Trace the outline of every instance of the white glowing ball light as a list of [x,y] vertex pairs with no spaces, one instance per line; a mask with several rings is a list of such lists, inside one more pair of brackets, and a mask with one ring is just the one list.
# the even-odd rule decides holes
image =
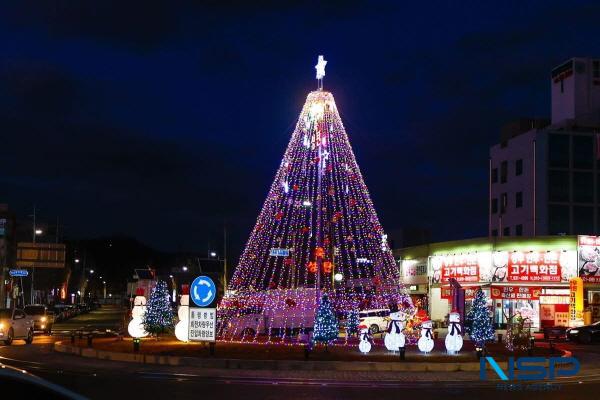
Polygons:
[[432,321],[428,319],[424,319],[421,324],[421,335],[417,343],[418,347],[420,351],[426,354],[431,352],[434,346],[434,343],[432,329]]
[[405,346],[405,336],[403,332],[407,315],[401,311],[390,313],[390,321],[388,327],[388,331],[385,336],[384,341],[386,348],[390,351],[398,351]]
[[462,332],[460,324],[460,313],[454,311],[449,314],[449,320],[448,333],[445,339],[445,345],[446,349],[449,354],[454,354],[460,351],[462,347],[463,343]]
[[134,303],[132,311],[132,319],[128,326],[128,332],[131,337],[136,338],[140,338],[148,336],[143,324],[143,318],[146,312],[146,299],[143,295],[143,290],[139,290],[136,296],[134,299]]
[[360,335],[359,349],[361,353],[369,353],[371,350],[372,346],[369,339],[369,331],[368,327],[364,325],[361,325],[358,327],[360,332],[359,337]]
[[180,305],[178,309],[178,315],[179,321],[175,327],[175,334],[176,338],[180,341],[187,342],[189,341],[188,333],[189,323],[189,294],[182,294],[180,301]]

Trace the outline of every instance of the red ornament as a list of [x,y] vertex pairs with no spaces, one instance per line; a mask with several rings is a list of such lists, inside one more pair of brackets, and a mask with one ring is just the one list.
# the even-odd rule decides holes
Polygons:
[[349,206],[351,207],[355,206],[357,202],[356,201],[354,198],[350,198],[349,201]]
[[287,298],[285,301],[287,307],[291,308],[296,307],[297,303],[292,299],[291,298]]
[[292,259],[288,257],[284,259],[284,265],[287,266],[291,266],[292,264]]
[[275,214],[275,219],[279,221],[281,220],[284,215],[285,214],[281,211]]
[[323,244],[326,246],[329,246],[330,242],[330,241],[329,237],[325,237],[327,238],[324,238]]
[[381,283],[381,279],[378,277],[374,277],[372,280],[374,286],[379,286]]
[[299,190],[299,186],[296,184],[293,185],[293,190]]
[[305,226],[305,228],[304,226],[301,230],[302,233],[307,233],[309,232],[309,228]]
[[277,288],[277,284],[274,282],[270,282],[269,284],[269,288],[271,289],[275,289]]

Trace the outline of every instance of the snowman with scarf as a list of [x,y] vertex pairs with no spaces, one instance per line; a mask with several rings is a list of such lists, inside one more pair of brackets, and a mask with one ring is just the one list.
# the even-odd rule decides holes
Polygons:
[[453,310],[449,315],[449,320],[448,333],[445,339],[445,346],[447,350],[448,354],[454,354],[460,351],[462,347],[463,343],[462,333],[460,321],[460,315],[457,310]]
[[370,352],[372,345],[371,345],[369,328],[365,325],[358,325],[360,341],[359,344],[359,349],[362,353],[366,354],[366,353]]
[[406,313],[397,309],[393,309],[390,313],[390,322],[389,322],[384,341],[386,348],[390,351],[398,351],[405,346],[405,336],[403,332],[405,326],[405,322],[407,318]]
[[189,323],[189,285],[182,285],[182,294],[180,300],[180,305],[178,309],[178,315],[179,321],[175,327],[175,335],[178,340],[185,342],[189,341],[188,333]]
[[432,321],[427,317],[421,322],[421,335],[417,343],[419,350],[426,354],[431,352],[434,346],[434,342],[432,332]]
[[134,298],[132,312],[131,311],[132,318],[128,325],[128,332],[132,338],[142,338],[148,336],[148,333],[145,329],[143,322],[143,318],[146,312],[146,304],[147,302],[144,296],[144,288],[137,288],[136,293],[136,297]]

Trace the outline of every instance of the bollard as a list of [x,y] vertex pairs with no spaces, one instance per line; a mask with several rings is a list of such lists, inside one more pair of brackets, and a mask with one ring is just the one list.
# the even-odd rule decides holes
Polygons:
[[405,347],[401,347],[400,350],[400,358],[401,360],[405,360]]
[[93,335],[91,334],[90,333],[87,337],[87,345],[88,347],[92,347],[92,345]]
[[76,339],[75,333],[73,330],[71,333],[71,344],[75,344],[75,337]]
[[497,335],[498,339],[498,343],[502,343],[503,335],[502,333],[498,333]]
[[530,345],[528,351],[528,356],[532,357],[533,355],[534,350],[535,346],[535,339],[534,337],[530,337]]
[[140,338],[133,338],[133,351],[135,352],[139,352],[140,346]]
[[209,342],[209,352],[210,356],[214,356],[215,352],[215,342]]
[[477,358],[480,359],[483,355],[483,348],[479,347],[476,347]]

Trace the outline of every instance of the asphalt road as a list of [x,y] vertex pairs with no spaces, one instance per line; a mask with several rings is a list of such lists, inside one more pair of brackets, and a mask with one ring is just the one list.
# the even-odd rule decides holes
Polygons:
[[[316,376],[298,371],[290,371],[280,374],[251,371],[226,371],[181,367],[142,365],[82,358],[53,352],[52,347],[57,337],[36,336],[33,345],[26,345],[21,341],[15,341],[12,346],[0,346],[0,362],[20,368],[93,399],[194,399],[203,398],[282,399],[400,399],[408,396],[420,399],[507,399],[533,399],[537,398],[566,400],[575,399],[596,398],[600,385],[600,369],[597,373],[591,369],[595,365],[600,366],[600,346],[584,346],[564,344],[558,346],[569,347],[584,365],[584,370],[574,379],[566,379],[543,385],[527,383],[519,386],[498,386],[499,382],[480,382],[476,373],[450,373],[446,374],[430,373],[406,373],[399,375],[365,372],[350,372],[331,380],[332,374],[320,373]],[[103,327],[119,325],[120,313],[105,310],[79,317],[55,328],[65,330],[69,327],[92,326]]]

